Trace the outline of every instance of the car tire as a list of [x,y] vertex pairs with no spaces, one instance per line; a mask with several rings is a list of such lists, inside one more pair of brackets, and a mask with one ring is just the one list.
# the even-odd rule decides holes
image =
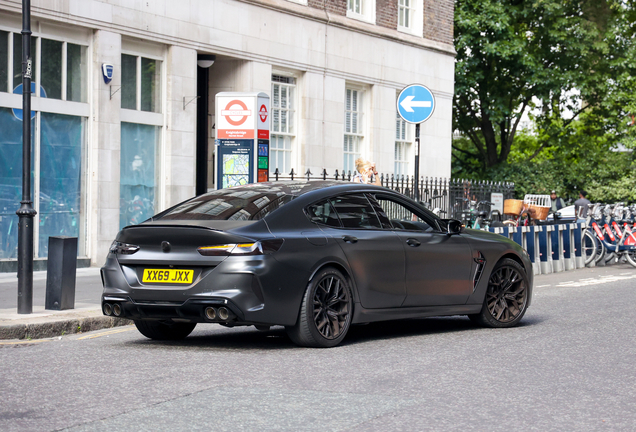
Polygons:
[[529,294],[529,283],[527,275],[522,265],[512,259],[506,258],[496,264],[489,278],[482,309],[479,314],[469,315],[472,320],[485,327],[498,328],[506,328],[516,326],[523,317],[527,309]]
[[141,334],[151,339],[158,340],[178,340],[186,338],[194,329],[197,323],[167,323],[159,321],[149,320],[135,320],[134,323]]
[[318,272],[309,283],[304,294],[297,321],[295,325],[286,327],[287,332],[291,340],[298,346],[324,348],[336,346],[344,339],[351,324],[353,308],[353,302],[348,282],[341,272],[333,268],[325,268]]

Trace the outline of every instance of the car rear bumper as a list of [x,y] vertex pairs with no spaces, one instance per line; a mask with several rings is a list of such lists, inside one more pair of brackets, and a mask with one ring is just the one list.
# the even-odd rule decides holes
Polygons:
[[[136,266],[120,263],[114,255],[109,255],[101,272],[104,289],[102,296],[102,311],[106,315],[138,320],[166,320],[203,323],[221,323],[233,325],[263,324],[268,325],[294,325],[297,319],[302,293],[297,287],[306,285],[300,280],[306,280],[307,276],[282,265],[269,256],[255,257],[239,257],[227,260],[213,267],[195,267],[195,281],[188,285],[152,285],[140,283],[143,265]],[[226,320],[219,316],[219,308],[224,308],[229,313]],[[280,273],[287,277],[281,278]],[[153,264],[148,267],[158,267]]]

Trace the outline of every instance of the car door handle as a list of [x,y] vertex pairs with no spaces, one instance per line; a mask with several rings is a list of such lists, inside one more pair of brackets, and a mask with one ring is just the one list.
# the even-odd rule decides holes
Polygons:
[[353,236],[346,235],[342,237],[343,240],[348,243],[355,243],[359,240],[357,238]]
[[421,242],[415,239],[411,238],[408,238],[406,242],[409,246],[416,247],[421,245]]

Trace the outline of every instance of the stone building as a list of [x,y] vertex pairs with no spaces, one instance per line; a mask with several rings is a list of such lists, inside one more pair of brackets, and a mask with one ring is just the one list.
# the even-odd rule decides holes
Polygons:
[[[353,161],[358,155],[375,161],[380,172],[391,174],[413,174],[414,128],[396,117],[396,96],[407,84],[422,83],[432,90],[437,100],[434,116],[422,126],[420,175],[449,177],[451,156],[451,110],[454,81],[453,0],[32,0],[32,56],[35,64],[32,91],[33,183],[36,270],[47,255],[48,236],[63,235],[79,236],[79,255],[94,265],[101,265],[117,230],[215,186],[215,95],[220,92],[264,92],[270,95],[270,171],[289,172],[354,170]],[[21,195],[21,1],[0,0],[0,269],[16,271],[18,209]],[[102,72],[104,65],[113,65],[113,80],[107,84]]]

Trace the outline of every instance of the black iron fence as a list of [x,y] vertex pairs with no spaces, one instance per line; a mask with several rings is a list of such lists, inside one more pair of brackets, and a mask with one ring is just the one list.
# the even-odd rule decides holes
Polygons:
[[[421,177],[418,183],[419,201],[432,210],[436,208],[440,209],[440,216],[448,218],[460,218],[461,214],[471,205],[470,201],[491,201],[491,193],[502,193],[504,199],[514,198],[514,183],[506,182],[478,181],[462,179],[452,179],[432,177]],[[313,174],[309,169],[301,176],[292,169],[288,175],[283,175],[277,170],[270,177],[271,181],[288,180],[330,180],[351,181],[355,174],[350,171],[340,173],[337,169],[332,176],[325,169],[318,175]],[[386,187],[399,192],[415,200],[415,176],[409,176],[388,174],[379,174],[382,185]]]

